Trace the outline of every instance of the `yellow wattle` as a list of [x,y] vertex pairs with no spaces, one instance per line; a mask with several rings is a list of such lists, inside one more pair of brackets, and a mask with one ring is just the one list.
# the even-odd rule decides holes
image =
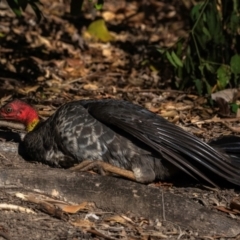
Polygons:
[[27,132],[29,132],[33,130],[39,122],[40,121],[37,117],[37,119],[33,119],[30,123],[28,123],[26,128]]

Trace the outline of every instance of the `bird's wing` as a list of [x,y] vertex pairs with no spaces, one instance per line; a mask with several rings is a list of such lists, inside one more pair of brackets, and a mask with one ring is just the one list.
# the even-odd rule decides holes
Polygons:
[[114,100],[84,100],[79,103],[87,109],[90,114],[95,118],[110,127],[116,127],[140,140],[160,153],[165,159],[192,176],[198,178],[202,178],[214,185],[211,174],[215,174],[235,184],[240,185],[240,168],[237,168],[231,164],[229,158],[222,153],[217,151],[213,148],[193,135],[185,131],[179,127],[169,122],[163,118],[153,113],[142,107],[124,101]]
[[224,136],[218,139],[211,141],[209,144],[220,151],[224,152],[222,153],[227,153],[230,157],[231,163],[236,166],[239,167],[240,167],[240,138],[239,136],[235,136],[229,135],[231,136]]

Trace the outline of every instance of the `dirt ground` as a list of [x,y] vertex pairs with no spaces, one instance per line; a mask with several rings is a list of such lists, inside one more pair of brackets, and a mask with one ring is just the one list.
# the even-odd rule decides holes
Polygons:
[[[156,49],[171,46],[181,37],[187,36],[189,27],[188,19],[189,9],[179,1],[106,1],[103,10],[98,12],[88,5],[84,6],[84,13],[77,17],[69,16],[69,3],[60,1],[44,1],[42,8],[44,17],[39,24],[31,10],[27,10],[21,18],[16,18],[3,1],[0,5],[1,9],[0,14],[0,55],[0,96],[1,104],[12,98],[19,98],[24,99],[35,105],[43,119],[51,115],[62,103],[83,98],[112,98],[123,99],[140,104],[152,111],[157,113],[201,138],[206,141],[222,135],[235,134],[233,127],[238,127],[239,123],[235,121],[231,122],[231,126],[224,124],[218,116],[218,109],[209,107],[207,98],[197,96],[192,89],[184,92],[175,89],[175,83],[178,79],[172,79],[173,75],[171,67],[164,60]],[[20,189],[13,185],[0,184],[0,239],[14,240],[25,239],[72,239],[171,239],[240,239],[240,233],[224,234],[217,234],[212,232],[202,233],[201,225],[196,229],[192,229],[186,223],[177,224],[173,221],[148,218],[128,212],[116,213],[110,210],[79,206],[77,210],[60,209],[61,215],[56,214],[29,196],[29,192],[24,187]],[[240,226],[240,210],[235,211],[230,207],[233,202],[239,201],[239,191],[235,189],[217,189],[183,181],[182,184],[172,183],[155,183],[154,187],[190,200],[195,204],[229,219]],[[4,168],[30,169],[37,166],[45,168],[50,168],[37,163],[30,163],[20,157],[16,149],[4,147],[5,142],[12,141],[13,137],[8,130],[4,129],[0,132],[0,137],[3,144],[0,148],[0,163],[1,175]],[[90,37],[86,30],[91,22],[100,17],[104,19],[112,37],[112,41],[102,42]],[[60,205],[44,200],[44,204],[50,207]],[[21,194],[25,194],[29,197],[25,200]]]

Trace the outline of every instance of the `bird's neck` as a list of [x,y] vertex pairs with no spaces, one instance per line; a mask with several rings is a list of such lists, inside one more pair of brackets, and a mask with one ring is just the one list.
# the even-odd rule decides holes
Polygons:
[[27,132],[31,132],[30,131],[34,130],[34,129],[38,124],[40,121],[38,117],[34,119],[33,119],[27,123],[26,128]]
[[30,107],[29,108],[25,110],[24,115],[25,113],[24,120],[25,118],[24,123],[26,127],[27,132],[33,131],[36,126],[37,126],[40,121],[37,111],[34,108]]

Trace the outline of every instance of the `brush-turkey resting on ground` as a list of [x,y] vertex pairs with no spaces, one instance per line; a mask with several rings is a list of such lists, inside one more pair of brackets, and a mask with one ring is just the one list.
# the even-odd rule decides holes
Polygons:
[[[37,112],[28,104],[20,100],[14,100],[0,108],[0,118],[3,119],[24,123],[28,132],[23,141],[27,153],[32,160],[44,162],[52,165],[66,167],[71,167],[75,164],[90,160],[91,163],[99,162],[108,163],[113,166],[112,172],[125,176],[125,173],[130,173],[129,178],[142,183],[150,183],[156,179],[165,180],[171,178],[179,169],[193,177],[198,179],[202,179],[214,185],[214,181],[216,176],[220,179],[233,183],[240,186],[240,168],[238,158],[229,156],[222,151],[216,150],[196,137],[155,114],[140,106],[123,101],[106,99],[104,100],[85,100],[70,102],[62,106],[50,117],[45,122],[40,122]],[[212,142],[217,146],[226,150],[231,148],[222,145],[218,142]],[[119,168],[123,169],[123,174],[117,171]],[[217,185],[222,184],[217,181]]]

